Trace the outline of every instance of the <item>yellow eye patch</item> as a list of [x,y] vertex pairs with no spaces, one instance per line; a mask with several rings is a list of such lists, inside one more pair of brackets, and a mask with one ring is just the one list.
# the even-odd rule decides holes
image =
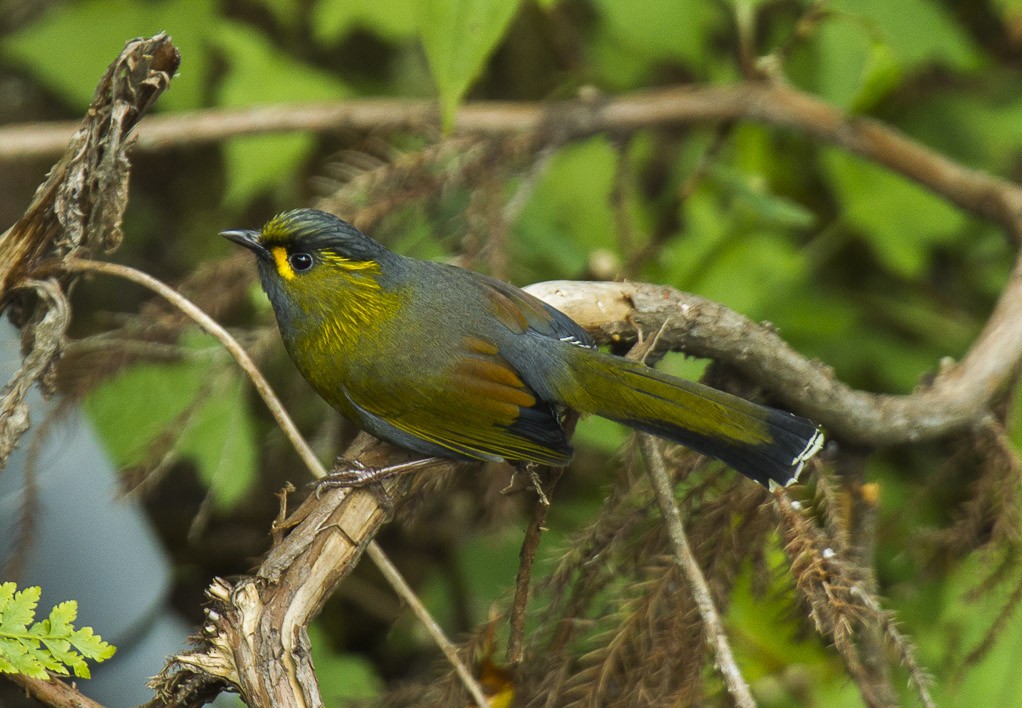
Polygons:
[[288,261],[288,257],[287,250],[281,246],[275,246],[270,249],[272,255],[275,261],[279,275],[286,280],[290,280],[296,277],[293,269]]

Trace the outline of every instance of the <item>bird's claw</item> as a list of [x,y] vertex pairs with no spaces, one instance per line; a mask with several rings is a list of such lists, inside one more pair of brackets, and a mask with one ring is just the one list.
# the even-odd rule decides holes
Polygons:
[[351,460],[339,457],[335,460],[333,468],[327,475],[315,483],[317,487],[326,488],[356,488],[366,486],[371,483],[378,480],[380,468],[370,467],[357,460]]
[[312,486],[318,499],[324,490],[331,489],[355,489],[366,488],[374,494],[381,508],[389,514],[393,509],[393,501],[380,482],[389,476],[385,468],[370,467],[357,460],[351,460],[339,457],[335,461],[333,469],[324,477],[313,482]]

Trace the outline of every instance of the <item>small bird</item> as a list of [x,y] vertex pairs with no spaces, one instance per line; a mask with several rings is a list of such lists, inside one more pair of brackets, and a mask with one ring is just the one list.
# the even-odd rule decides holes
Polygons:
[[301,374],[332,407],[376,437],[421,454],[458,459],[566,465],[574,454],[564,423],[568,410],[598,415],[682,444],[723,462],[768,488],[795,483],[805,462],[820,449],[824,437],[812,421],[710,388],[598,350],[590,336],[564,313],[508,283],[458,267],[398,255],[331,213],[301,208],[275,216],[260,231],[230,230],[221,235],[255,252],[261,283],[273,307],[285,347]]

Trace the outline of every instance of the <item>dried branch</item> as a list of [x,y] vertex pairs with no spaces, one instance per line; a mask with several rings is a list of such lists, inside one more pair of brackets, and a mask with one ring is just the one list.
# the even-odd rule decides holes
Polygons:
[[929,708],[935,705],[929,693],[929,680],[915,659],[915,652],[910,642],[897,629],[890,613],[884,610],[864,582],[862,569],[853,564],[855,559],[844,557],[828,544],[826,537],[808,518],[799,504],[789,498],[783,489],[772,495],[780,521],[785,551],[789,557],[796,588],[808,608],[810,618],[821,635],[830,638],[867,704],[871,706],[896,705],[895,693],[886,672],[879,672],[868,664],[876,658],[862,655],[864,634],[867,651],[872,650],[869,634],[875,632],[889,641],[897,650],[902,661],[909,670],[910,678],[923,704]]
[[[578,100],[561,102],[479,102],[466,104],[457,112],[455,134],[504,135],[539,131],[557,140],[580,138],[602,132],[623,133],[644,129],[698,123],[717,123],[744,119],[784,127],[839,146],[908,177],[966,209],[1005,226],[1015,237],[1021,237],[1022,188],[1010,182],[962,166],[878,121],[861,117],[850,117],[820,99],[779,83],[749,82],[727,86],[697,85],[649,90],[611,97],[586,95]],[[137,149],[149,151],[221,141],[231,136],[293,131],[332,132],[351,129],[382,132],[411,129],[436,133],[440,117],[434,101],[378,98],[319,104],[267,106],[238,109],[219,109],[155,118],[147,122],[139,137]],[[58,153],[74,126],[65,124],[18,126],[0,129],[0,161]]]
[[130,41],[102,78],[82,123],[68,141],[68,129],[55,152],[63,149],[63,157],[51,170],[47,179],[39,188],[24,216],[0,237],[0,296],[4,295],[45,259],[54,256],[66,259],[82,248],[96,250],[115,248],[121,240],[120,224],[126,204],[129,164],[126,155],[132,131],[168,85],[180,62],[178,51],[166,34],[159,34],[151,38]]
[[657,442],[651,435],[639,434],[639,440],[653,489],[665,523],[676,562],[687,582],[699,612],[707,642],[711,646],[726,687],[736,705],[745,708],[756,706],[748,685],[743,677],[735,659],[704,575],[689,545],[664,459]]
[[[161,34],[146,40],[132,40],[103,75],[83,123],[69,140],[62,141],[63,156],[37,191],[23,217],[0,236],[0,309],[15,308],[27,356],[21,368],[4,387],[0,404],[0,469],[4,469],[9,455],[29,426],[28,410],[23,398],[34,383],[41,383],[44,393],[51,392],[53,367],[60,354],[69,313],[57,279],[42,281],[30,275],[48,260],[65,259],[84,249],[111,249],[119,243],[121,218],[127,202],[128,162],[126,157],[127,141],[134,127],[167,86],[180,60],[176,49],[167,36]],[[34,290],[39,297],[33,302],[24,297],[23,290]]]
[[29,410],[25,399],[30,388],[37,383],[42,383],[44,392],[52,389],[53,366],[60,353],[65,332],[70,320],[70,307],[58,283],[53,278],[44,281],[28,280],[21,284],[21,288],[33,290],[38,297],[36,320],[25,325],[22,332],[26,353],[20,368],[0,392],[0,471],[5,467],[9,456],[30,425]]
[[537,489],[538,498],[534,506],[531,518],[521,546],[519,568],[516,576],[514,598],[509,615],[510,628],[506,651],[507,664],[514,667],[522,663],[524,657],[526,612],[533,567],[541,536],[550,506],[549,499],[556,484],[563,472],[563,468],[548,468],[550,472],[549,481],[545,489]]

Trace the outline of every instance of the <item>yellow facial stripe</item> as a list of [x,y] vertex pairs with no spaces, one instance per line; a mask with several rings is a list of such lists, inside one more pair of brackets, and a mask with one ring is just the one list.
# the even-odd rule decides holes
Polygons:
[[380,272],[380,267],[378,263],[374,261],[355,261],[344,258],[331,251],[325,251],[322,255],[323,261],[348,271],[358,272],[361,271],[367,271],[371,274],[376,274]]
[[270,249],[273,257],[275,261],[278,272],[281,277],[286,280],[290,280],[294,278],[295,274],[287,259],[288,255],[286,249],[280,246],[275,246]]

